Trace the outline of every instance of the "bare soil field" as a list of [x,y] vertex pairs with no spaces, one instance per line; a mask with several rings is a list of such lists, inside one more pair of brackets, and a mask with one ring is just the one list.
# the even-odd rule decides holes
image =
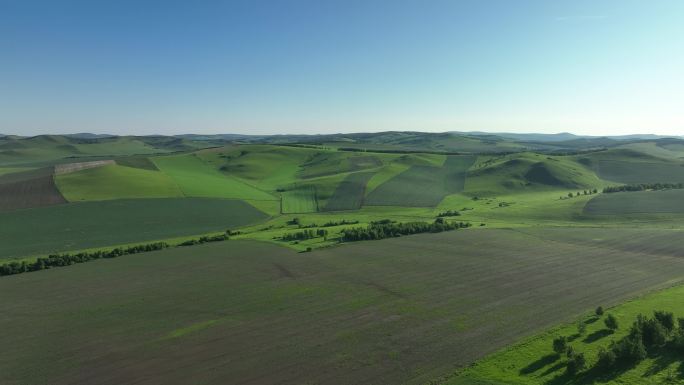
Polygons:
[[65,203],[67,202],[57,188],[51,175],[47,175],[21,181],[9,183],[0,183],[0,211],[4,211],[53,205]]
[[626,248],[620,245],[635,238],[636,230],[555,228],[515,230],[467,230],[361,243],[300,254],[271,244],[242,241],[231,241],[116,258],[0,279],[1,315],[0,384],[70,384],[81,383],[116,384],[421,384],[446,374],[512,342],[599,306],[608,306],[647,291],[681,282],[684,276],[684,248],[679,231],[638,230],[638,243]]
[[96,161],[82,162],[62,164],[55,165],[55,174],[58,175],[70,173],[93,168],[100,167],[111,164],[115,164],[114,160],[99,160],[101,161]]

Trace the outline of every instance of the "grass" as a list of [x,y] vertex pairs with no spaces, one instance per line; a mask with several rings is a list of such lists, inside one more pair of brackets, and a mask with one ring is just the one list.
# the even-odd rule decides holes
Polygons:
[[572,378],[564,374],[563,360],[553,357],[551,349],[552,341],[555,337],[563,335],[572,339],[571,346],[578,352],[585,353],[589,368],[596,363],[599,347],[608,347],[611,341],[616,341],[628,333],[629,327],[639,313],[650,317],[655,309],[674,312],[676,317],[684,315],[684,306],[681,299],[684,294],[684,286],[678,286],[653,293],[606,310],[606,312],[616,316],[620,327],[614,334],[606,330],[603,320],[593,316],[582,316],[578,321],[586,324],[586,331],[584,335],[578,335],[576,324],[566,324],[549,330],[539,335],[496,353],[466,370],[447,384],[454,385],[468,384],[461,379],[475,379],[485,382],[491,380],[503,384],[587,384],[597,382],[608,384],[664,384],[669,375],[674,374],[674,383],[681,383],[684,379],[680,358],[668,356],[652,357],[631,368],[625,368],[613,373],[598,373],[590,370],[584,375]]
[[615,216],[622,217],[651,216],[655,214],[669,213],[670,214],[684,214],[684,190],[667,190],[663,191],[652,191],[626,192],[606,194],[602,194],[591,200],[587,204],[584,209],[584,213],[591,216]]
[[146,169],[129,167],[115,164],[55,176],[57,186],[66,199],[71,202],[97,200],[149,198],[183,197],[182,191],[170,177],[163,173]]
[[474,161],[474,157],[449,156],[443,165],[439,167],[431,166],[414,166],[403,172],[374,189],[367,197],[366,205],[435,207],[447,194],[457,193],[463,189],[466,171]]
[[[684,271],[678,234],[671,234],[668,242],[677,249],[671,254],[651,253],[655,244],[647,239],[640,251],[566,242],[567,229],[546,230],[540,241],[534,231],[526,234],[510,230],[470,230],[414,236],[301,253],[263,243],[231,241],[116,258],[0,279],[0,293],[5,315],[0,321],[5,349],[0,352],[0,383],[125,383],[136,377],[146,383],[192,383],[201,379],[202,384],[245,383],[383,383],[422,384],[453,371],[454,366],[460,366],[526,336],[600,305],[608,305],[681,278]],[[601,237],[616,245],[635,234],[588,229],[583,234],[573,233],[571,239]],[[662,237],[662,231],[648,231],[649,235]]]
[[363,204],[366,186],[369,180],[374,174],[373,172],[360,172],[349,174],[337,187],[335,191],[328,201],[324,211],[356,210],[361,208]]
[[198,157],[218,170],[222,170],[223,173],[237,177],[264,190],[272,192],[296,182],[300,166],[314,151],[309,149],[279,146],[246,145],[244,146],[233,146],[216,149],[203,150],[197,153]]
[[601,180],[588,168],[571,157],[561,156],[552,156],[530,153],[520,153],[502,156],[481,157],[468,173],[465,185],[465,192],[472,196],[488,196],[537,191],[549,191],[561,189],[576,189],[599,188],[607,184]]
[[4,150],[0,150],[0,164],[18,166],[45,166],[60,162],[75,162],[76,157],[106,157],[125,156],[141,154],[151,154],[168,152],[171,150],[146,143],[142,138],[128,137],[121,137],[92,140],[85,140],[63,136],[47,135],[41,135],[36,137],[26,138],[0,138],[0,146]]
[[659,162],[655,163],[612,160],[601,160],[598,164],[598,173],[603,179],[615,182],[628,184],[633,183],[683,182],[684,180],[684,164]]
[[135,156],[127,157],[115,159],[116,163],[122,166],[137,168],[141,169],[154,171],[158,171],[158,169],[154,163],[147,157]]
[[163,172],[171,177],[180,188],[184,195],[195,197],[210,197],[253,200],[277,200],[275,197],[237,178],[223,174],[193,154],[181,155],[158,157],[152,159],[156,166]]
[[242,201],[221,199],[187,198],[119,200],[76,203],[42,208],[13,211],[0,214],[0,227],[4,229],[0,234],[0,259],[16,258],[65,251],[100,247],[125,243],[148,241],[214,231],[220,231],[246,225],[266,219],[266,215]]
[[281,193],[282,199],[282,213],[309,213],[318,211],[318,201],[315,186],[309,185],[304,185],[300,186],[296,186],[292,189]]

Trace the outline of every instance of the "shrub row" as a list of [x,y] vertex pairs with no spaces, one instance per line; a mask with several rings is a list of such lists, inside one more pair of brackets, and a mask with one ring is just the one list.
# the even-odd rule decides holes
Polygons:
[[418,222],[396,223],[388,220],[373,222],[368,226],[364,228],[362,227],[345,229],[341,231],[340,242],[350,242],[366,240],[376,240],[420,233],[434,233],[470,227],[471,223],[457,222],[448,223],[443,218],[439,218],[432,223],[426,222]]
[[229,236],[226,234],[220,234],[222,235],[210,236],[203,236],[198,239],[192,239],[181,243],[177,246],[189,246],[206,243],[211,242],[225,241],[229,239]]
[[169,247],[168,243],[162,242],[138,245],[125,248],[117,248],[107,251],[82,252],[74,254],[67,253],[59,254],[53,254],[46,257],[37,258],[34,262],[28,262],[24,261],[20,262],[16,261],[10,262],[0,265],[0,276],[12,275],[27,272],[37,271],[57,267],[67,266],[78,263],[82,263],[97,259],[106,258],[114,258],[119,256],[146,252],[164,249]]
[[284,234],[281,239],[284,241],[298,241],[310,239],[317,237],[325,237],[328,235],[328,231],[324,229],[319,229],[315,231],[311,230],[306,230],[293,233]]
[[453,210],[446,210],[448,211],[441,212],[436,216],[439,217],[448,217],[459,216],[461,215],[459,211]]
[[[154,243],[144,244],[121,248],[121,247],[103,251],[104,250],[88,252],[52,254],[47,257],[41,257],[32,262],[22,261],[14,261],[5,263],[0,265],[0,276],[4,276],[36,271],[87,262],[98,259],[106,258],[110,258],[159,250],[171,247],[167,242],[155,242]],[[197,239],[188,240],[177,245],[178,247],[195,245],[210,242],[224,241],[229,239],[228,233],[214,236],[203,236]],[[240,232],[232,232],[232,234],[236,234]]]
[[682,189],[684,189],[684,183],[653,183],[651,184],[632,184],[617,186],[610,186],[603,189],[603,193],[629,192],[652,190]]

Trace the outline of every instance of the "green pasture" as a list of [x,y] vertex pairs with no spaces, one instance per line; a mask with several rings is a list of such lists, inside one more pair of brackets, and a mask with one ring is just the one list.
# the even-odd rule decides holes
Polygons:
[[60,191],[67,200],[71,202],[97,200],[149,198],[182,197],[183,193],[172,178],[162,172],[113,164],[55,176],[55,182]]
[[266,219],[267,215],[244,202],[236,200],[196,198],[167,198],[155,199],[114,200],[74,203],[42,208],[29,209],[0,213],[0,259],[17,258],[63,251],[76,250],[136,242],[149,241],[194,234],[200,234],[240,227]]
[[373,206],[402,206],[435,207],[446,195],[460,192],[463,188],[468,168],[473,164],[476,158],[469,156],[449,156],[440,167],[430,166],[414,166],[390,179],[377,187],[366,197],[365,204]]
[[302,186],[296,186],[292,189],[281,193],[282,199],[282,213],[312,213],[318,211],[319,207],[315,186],[309,185],[304,185]]
[[277,200],[275,197],[237,178],[222,173],[203,161],[197,156],[193,154],[184,155],[166,156],[152,158],[152,160],[159,169],[172,178],[186,196],[201,197],[214,197],[236,199],[263,200]]
[[325,211],[354,210],[360,209],[363,204],[366,186],[369,180],[374,174],[373,172],[358,172],[349,174],[337,187],[325,206]]

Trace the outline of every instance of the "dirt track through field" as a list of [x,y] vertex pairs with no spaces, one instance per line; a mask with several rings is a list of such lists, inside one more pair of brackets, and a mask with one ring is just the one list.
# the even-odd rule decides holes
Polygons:
[[117,258],[0,279],[0,298],[4,305],[0,321],[3,334],[0,338],[0,384],[42,383],[155,384],[421,384],[448,373],[514,341],[599,306],[608,306],[644,292],[681,282],[684,277],[684,246],[681,232],[667,230],[587,229],[467,230],[360,243],[308,253],[297,253],[274,245],[242,241],[232,241]]

